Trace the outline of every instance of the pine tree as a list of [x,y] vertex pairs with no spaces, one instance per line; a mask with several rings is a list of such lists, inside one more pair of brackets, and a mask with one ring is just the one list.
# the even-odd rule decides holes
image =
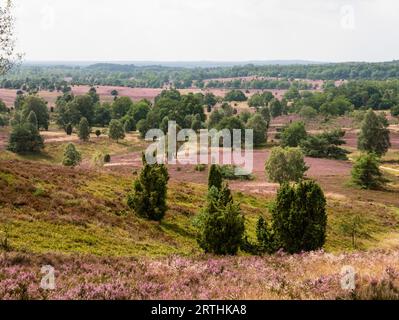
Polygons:
[[371,153],[362,155],[357,159],[353,167],[352,172],[352,182],[357,185],[364,189],[378,189],[382,188],[387,181],[383,176],[382,172],[380,170],[380,162],[378,156],[375,154]]
[[245,230],[244,221],[239,205],[234,202],[230,191],[227,184],[223,184],[220,191],[213,185],[208,192],[207,204],[206,208],[201,212],[198,218],[197,224],[199,231],[197,241],[201,248],[207,253],[211,253],[219,255],[235,255],[238,251],[242,243]]
[[89,124],[87,119],[83,117],[84,118],[81,118],[78,128],[78,135],[80,140],[84,141],[88,141],[90,137],[90,131]]
[[143,155],[143,162],[144,166],[138,178],[134,183],[133,188],[133,192],[128,195],[128,206],[136,212],[136,214],[149,220],[158,221],[162,220],[166,212],[167,208],[166,200],[167,194],[167,186],[169,178],[167,168],[163,165],[157,164],[149,165],[146,161]]
[[211,165],[209,172],[208,181],[208,190],[210,190],[213,186],[217,188],[219,190],[221,189],[223,180],[222,173],[219,165]]
[[79,151],[77,151],[75,145],[71,143],[69,143],[66,147],[64,152],[63,163],[64,166],[73,167],[77,166],[81,161],[81,155]]
[[384,155],[388,150],[391,145],[390,140],[390,133],[388,128],[389,124],[384,115],[377,115],[374,111],[370,109],[366,114],[361,127],[361,131],[358,138],[358,150],[370,153],[374,153],[378,156]]
[[283,184],[278,191],[276,202],[272,211],[272,228],[280,247],[289,253],[298,253],[302,251],[311,251],[320,249],[324,245],[326,237],[327,216],[326,209],[326,200],[323,192],[319,185],[313,181],[303,181],[296,185]]
[[23,153],[36,153],[41,151],[44,147],[44,143],[43,139],[40,135],[38,129],[28,122],[22,123],[17,122],[13,124],[11,133],[9,139],[8,145],[8,149],[12,152],[20,154]]

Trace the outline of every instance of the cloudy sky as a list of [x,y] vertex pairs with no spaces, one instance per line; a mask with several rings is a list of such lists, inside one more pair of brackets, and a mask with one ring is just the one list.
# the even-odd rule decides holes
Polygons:
[[227,61],[300,59],[318,61],[381,61],[399,59],[399,0],[354,0],[350,1],[314,0],[42,0],[15,0],[19,46],[25,53],[25,60],[47,60],[104,61],[119,60],[196,61],[200,60]]

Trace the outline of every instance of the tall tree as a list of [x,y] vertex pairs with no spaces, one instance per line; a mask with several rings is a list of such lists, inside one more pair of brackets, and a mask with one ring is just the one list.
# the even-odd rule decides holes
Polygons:
[[22,114],[25,119],[27,119],[29,115],[32,111],[34,112],[37,118],[38,124],[38,128],[42,128],[46,130],[48,130],[50,117],[47,105],[47,102],[42,98],[35,95],[32,95],[25,98],[22,108]]
[[78,135],[80,140],[84,141],[88,141],[90,138],[90,129],[89,124],[87,119],[83,117],[80,121],[78,128]]
[[361,126],[361,131],[358,138],[358,149],[362,151],[373,153],[379,156],[384,155],[388,150],[391,145],[390,140],[390,133],[388,128],[389,124],[384,114],[378,115],[372,110],[370,109],[366,114]]

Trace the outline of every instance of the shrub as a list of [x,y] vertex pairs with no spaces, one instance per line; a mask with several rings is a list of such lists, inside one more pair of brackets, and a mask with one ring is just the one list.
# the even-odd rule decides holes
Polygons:
[[284,147],[298,147],[302,140],[303,140],[307,138],[307,134],[304,123],[302,122],[295,122],[284,128],[281,134],[281,145]]
[[280,247],[288,253],[298,253],[302,251],[310,251],[317,250],[323,247],[326,237],[327,218],[326,207],[326,200],[323,192],[318,184],[313,181],[303,181],[296,185],[283,184],[278,191],[276,202],[272,210],[272,228]]
[[387,181],[383,176],[382,172],[380,170],[380,162],[378,156],[375,154],[371,153],[361,155],[356,161],[351,172],[352,176],[352,182],[356,185],[364,189],[378,189],[382,188]]
[[109,132],[108,134],[110,139],[115,140],[118,142],[118,140],[126,138],[125,137],[125,132],[120,121],[114,119],[114,120],[111,121],[109,127]]
[[97,138],[101,136],[101,130],[97,129],[95,132],[95,134],[97,137]]
[[303,154],[300,149],[294,148],[286,148],[276,147],[271,149],[271,153],[265,165],[266,172],[268,177],[270,181],[280,183],[288,182],[292,181],[297,182],[303,179],[305,172],[309,169],[305,163]]
[[306,156],[318,158],[326,158],[342,160],[347,160],[348,151],[339,147],[341,145],[346,143],[343,139],[345,131],[340,130],[336,130],[331,132],[325,132],[321,134],[309,136],[299,144],[302,150]]
[[133,187],[133,192],[129,194],[127,200],[128,206],[136,212],[140,216],[149,220],[160,221],[165,215],[167,208],[166,202],[167,190],[167,185],[169,178],[166,166],[157,164],[149,165],[146,161],[143,155],[143,162],[144,166],[139,176],[135,181]]
[[70,135],[68,136],[72,135],[73,129],[72,124],[69,123],[66,128],[65,130],[67,135]]
[[268,124],[263,118],[260,114],[255,114],[254,116],[249,119],[247,125],[246,124],[247,129],[252,129],[253,131],[254,145],[257,146],[264,144],[267,142],[267,136]]
[[13,125],[8,144],[8,150],[15,153],[28,153],[32,152],[33,153],[40,152],[44,147],[44,143],[43,139],[40,135],[36,127],[29,123],[17,123]]
[[70,143],[66,146],[64,153],[63,162],[63,164],[64,166],[73,167],[77,166],[81,161],[81,154],[76,148],[74,144]]
[[90,137],[90,131],[89,124],[87,119],[83,117],[80,121],[79,123],[78,130],[78,135],[80,140],[84,141],[88,141]]
[[397,105],[391,108],[391,115],[395,117],[398,116],[399,116],[399,105]]
[[226,93],[224,100],[225,101],[230,101],[228,102],[234,101],[238,101],[238,102],[242,101],[246,101],[247,99],[247,98],[243,92],[239,90],[233,90]]
[[366,114],[361,126],[361,131],[358,138],[358,149],[365,152],[374,153],[379,156],[384,155],[388,150],[391,145],[390,140],[390,134],[388,128],[389,124],[384,114],[378,115],[370,109]]
[[303,106],[305,107],[302,107],[299,113],[300,116],[306,119],[312,119],[316,117],[317,115],[317,109],[316,111],[313,107],[307,106]]
[[214,164],[212,165],[211,166],[209,171],[208,182],[208,189],[209,191],[212,187],[216,187],[219,191],[221,189],[223,181],[223,179],[221,171],[220,166]]
[[235,255],[238,251],[243,239],[243,235],[245,230],[244,223],[244,218],[241,213],[239,205],[235,204],[228,187],[225,183],[220,190],[213,186],[208,192],[207,205],[205,209],[200,214],[196,223],[199,230],[197,241],[202,249],[207,253],[211,253],[219,255]]
[[104,157],[104,163],[110,163],[111,161],[111,156],[109,154],[105,154]]

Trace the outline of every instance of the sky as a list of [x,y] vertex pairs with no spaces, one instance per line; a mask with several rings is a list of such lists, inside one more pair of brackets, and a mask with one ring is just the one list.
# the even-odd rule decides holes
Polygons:
[[15,0],[16,8],[18,46],[25,54],[25,60],[44,61],[238,61],[261,60],[291,60],[296,59],[328,62],[351,61],[387,61],[399,59],[399,43],[397,33],[399,29],[399,1],[395,0],[246,0]]

